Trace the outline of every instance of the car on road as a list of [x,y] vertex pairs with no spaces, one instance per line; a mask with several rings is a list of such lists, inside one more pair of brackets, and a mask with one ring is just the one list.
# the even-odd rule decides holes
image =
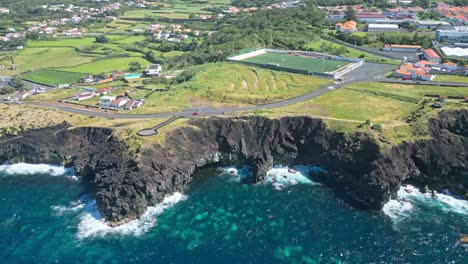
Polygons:
[[337,82],[341,82],[343,80],[340,78],[335,78],[334,80]]
[[197,116],[199,115],[199,112],[196,111],[192,113],[192,115]]

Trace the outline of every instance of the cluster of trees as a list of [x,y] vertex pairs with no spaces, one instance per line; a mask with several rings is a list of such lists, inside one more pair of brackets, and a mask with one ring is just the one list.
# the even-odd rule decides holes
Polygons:
[[316,38],[324,19],[323,13],[314,6],[309,5],[303,8],[294,8],[283,10],[264,10],[253,13],[251,16],[238,16],[231,19],[224,23],[217,25],[215,33],[207,37],[205,41],[201,44],[193,51],[167,60],[169,67],[183,68],[187,66],[212,62],[221,61],[238,50],[246,48],[257,47],[285,48],[292,49],[301,49],[305,48],[305,44]]
[[353,35],[345,33],[338,33],[334,35],[336,38],[346,42],[360,46],[367,46],[380,47],[384,44],[388,44],[415,45],[420,45],[426,48],[431,46],[431,43],[433,39],[433,36],[427,34],[421,35],[415,33],[411,36],[399,34],[386,33],[382,33],[374,37],[370,37],[367,35]]
[[100,35],[96,37],[95,40],[98,43],[108,43],[110,41],[108,37],[104,35]]
[[276,0],[234,0],[230,3],[234,6],[242,8],[255,7],[260,7],[269,5],[279,2]]
[[320,46],[318,50],[312,50],[315,51],[332,54],[339,56],[345,55],[348,51],[346,47],[344,46],[334,44],[326,42],[323,42]]
[[14,38],[8,41],[1,41],[0,44],[0,49],[14,50],[15,49],[19,46],[24,46],[27,40],[26,38]]
[[16,77],[15,77],[11,79],[9,85],[4,86],[0,87],[0,95],[4,95],[13,93],[15,90],[20,91],[20,92],[25,91],[25,87],[24,83],[20,78]]

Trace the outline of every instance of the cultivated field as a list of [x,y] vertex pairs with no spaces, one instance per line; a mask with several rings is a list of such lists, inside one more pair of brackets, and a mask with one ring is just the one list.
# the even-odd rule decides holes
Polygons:
[[121,58],[113,58],[94,61],[90,63],[83,64],[73,67],[61,68],[61,70],[78,73],[84,73],[95,74],[106,73],[119,70],[126,71],[129,67],[129,63],[134,61],[139,62],[142,66],[142,70],[151,62],[149,62],[143,58],[139,57],[123,57]]
[[76,82],[84,75],[79,73],[61,71],[53,70],[38,70],[40,71],[29,72],[21,75],[21,78],[30,81],[48,85],[52,86],[56,86],[60,84],[71,84]]
[[336,70],[349,64],[349,62],[341,61],[330,60],[315,58],[300,56],[289,55],[285,54],[270,53],[262,54],[242,60],[242,61],[246,62],[262,64],[277,64],[282,67],[315,72],[332,72]]
[[0,63],[8,67],[11,63],[11,56],[13,56],[14,60],[18,67],[18,69],[14,71],[7,69],[0,69],[0,75],[12,75],[20,73],[53,67],[67,67],[90,62],[102,56],[98,55],[84,54],[75,51],[74,48],[67,48],[57,47],[55,48],[27,48],[23,50],[12,52],[0,58]]

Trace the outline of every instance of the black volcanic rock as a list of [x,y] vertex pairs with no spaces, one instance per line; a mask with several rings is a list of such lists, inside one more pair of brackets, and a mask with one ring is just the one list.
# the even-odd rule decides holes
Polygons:
[[68,129],[66,125],[30,132],[19,138],[6,139],[0,143],[0,161],[39,163],[43,162],[75,166],[79,174],[84,176],[86,182],[93,186],[98,207],[102,215],[113,225],[139,217],[148,207],[162,201],[165,195],[185,189],[195,171],[204,166],[225,163],[250,165],[254,172],[251,182],[261,182],[266,173],[275,164],[313,164],[325,167],[330,173],[321,175],[318,179],[334,190],[336,194],[354,206],[365,209],[380,209],[396,191],[402,182],[409,181],[420,186],[427,184],[438,189],[448,188],[461,194],[466,193],[468,164],[467,157],[468,111],[440,112],[439,119],[431,119],[429,123],[432,139],[413,143],[405,143],[394,147],[389,151],[382,153],[373,137],[364,133],[356,133],[350,137],[328,130],[322,120],[305,117],[287,117],[272,119],[256,116],[233,118],[211,118],[190,120],[188,126],[178,128],[165,135],[164,145],[145,146],[144,150],[136,156],[130,154],[126,147],[112,134],[112,130],[104,128],[82,128]]

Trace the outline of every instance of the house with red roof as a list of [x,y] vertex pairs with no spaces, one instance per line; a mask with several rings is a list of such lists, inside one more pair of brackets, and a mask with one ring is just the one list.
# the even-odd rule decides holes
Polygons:
[[426,60],[436,62],[441,62],[442,59],[441,58],[439,54],[433,49],[425,49],[423,52],[423,56]]
[[347,21],[343,23],[338,23],[335,25],[335,29],[338,31],[343,32],[352,33],[356,31],[357,22],[353,21]]
[[118,98],[111,101],[109,106],[110,108],[119,109],[123,109],[124,107],[127,103],[129,101],[128,98]]
[[392,76],[398,78],[417,80],[430,81],[436,76],[431,74],[430,73],[431,67],[427,67],[425,66],[421,67],[417,66],[417,64],[414,65],[410,63],[406,63],[401,65],[399,69],[393,71]]

